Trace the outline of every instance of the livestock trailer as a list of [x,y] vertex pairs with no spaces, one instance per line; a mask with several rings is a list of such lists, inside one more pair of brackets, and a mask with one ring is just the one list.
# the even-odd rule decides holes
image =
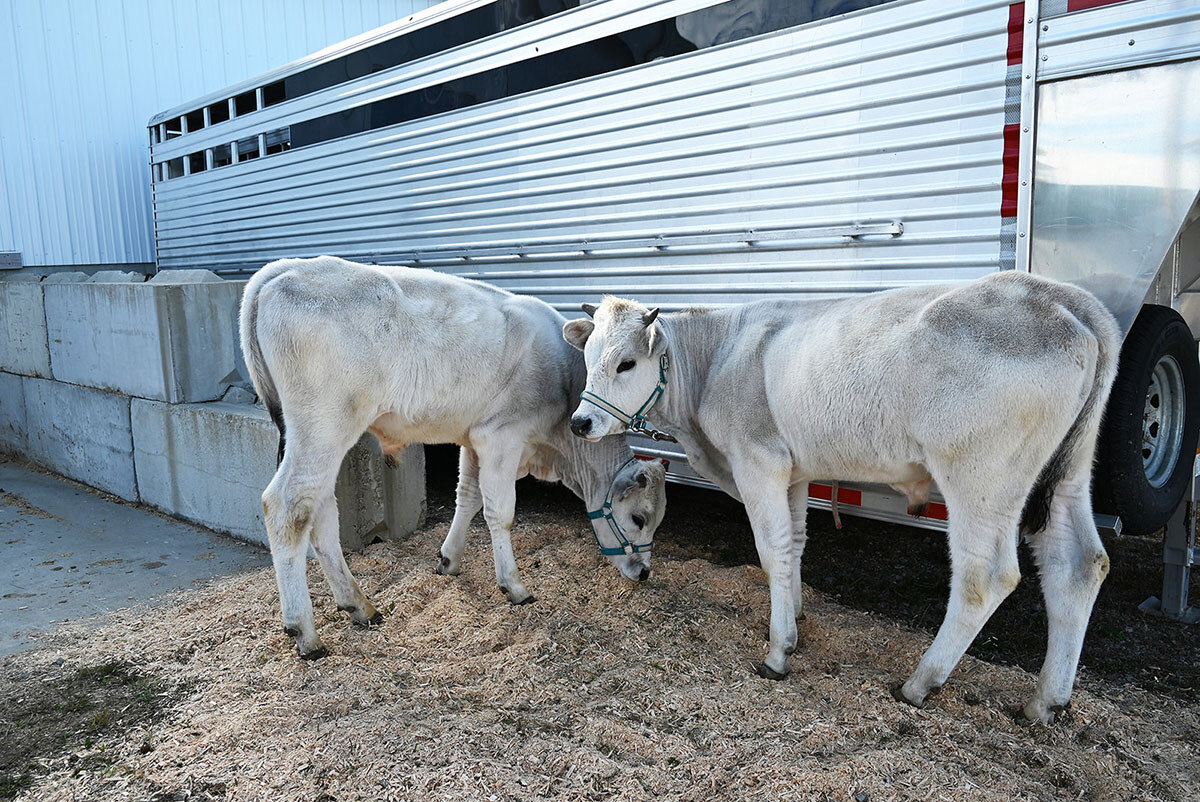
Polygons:
[[[158,269],[204,267],[228,276],[247,274],[276,257],[333,254],[360,261],[424,266],[540,297],[567,313],[605,293],[630,295],[667,310],[767,298],[832,297],[921,283],[968,280],[998,270],[1024,270],[1080,284],[1095,292],[1117,316],[1126,337],[1095,476],[1097,507],[1112,527],[1145,534],[1164,525],[1193,485],[1200,393],[1194,331],[1200,323],[1200,6],[1192,0],[493,0],[451,0],[248,81],[159,114],[148,123]],[[921,517],[908,516],[903,495],[884,486],[842,484],[836,492],[843,512],[942,529],[947,509],[934,502]],[[640,452],[670,457],[674,481],[704,483],[670,447],[639,439]],[[1185,580],[1195,549],[1185,539],[1175,558]],[[813,484],[812,506],[829,507],[833,487]]]

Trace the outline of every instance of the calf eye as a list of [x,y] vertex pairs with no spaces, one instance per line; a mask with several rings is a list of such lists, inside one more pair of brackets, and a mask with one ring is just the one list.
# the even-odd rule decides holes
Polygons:
[[635,361],[631,360],[627,360],[620,362],[617,368],[617,373],[625,372],[631,369],[635,366]]
[[645,520],[642,516],[636,515],[632,515],[631,518],[635,526],[639,529],[643,528],[645,524]]

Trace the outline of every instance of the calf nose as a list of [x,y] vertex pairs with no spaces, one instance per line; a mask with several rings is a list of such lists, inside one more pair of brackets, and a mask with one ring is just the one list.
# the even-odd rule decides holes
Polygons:
[[592,425],[592,421],[590,417],[572,417],[570,425],[571,431],[576,435],[581,437],[586,435],[591,431]]
[[648,567],[643,567],[640,572],[638,578],[639,582],[645,581],[650,577],[651,573],[651,569]]

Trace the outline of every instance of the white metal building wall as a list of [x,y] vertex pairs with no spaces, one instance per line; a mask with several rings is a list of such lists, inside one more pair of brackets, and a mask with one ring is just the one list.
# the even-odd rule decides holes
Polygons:
[[76,265],[145,263],[154,261],[153,231],[146,122],[156,111],[259,73],[435,4],[430,0],[0,0],[0,251],[20,251],[25,265]]
[[[433,262],[439,269],[483,278],[514,291],[538,295],[565,309],[605,292],[629,293],[666,307],[818,292],[867,291],[914,281],[965,279],[998,269],[1008,7],[1006,0],[907,1],[368,133],[358,134],[195,175],[159,182],[156,192],[160,266],[250,270],[271,258],[326,253],[367,260],[402,259],[413,249],[612,236],[649,237],[674,230],[846,225],[854,221],[903,220],[903,237],[853,245],[829,240],[743,253],[680,249],[667,253]],[[263,112],[265,122],[280,126],[444,79],[434,65],[444,61],[450,73],[505,47],[522,29],[371,76],[370,87],[337,86]],[[604,12],[609,3],[596,3],[536,24],[548,32],[572,31],[576,14]],[[204,135],[154,146],[156,162],[205,145]]]

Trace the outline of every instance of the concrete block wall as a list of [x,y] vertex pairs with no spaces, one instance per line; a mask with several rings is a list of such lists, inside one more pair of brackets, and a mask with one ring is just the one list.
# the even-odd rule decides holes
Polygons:
[[22,378],[23,387],[27,458],[56,472],[130,501],[139,499],[133,463],[129,397],[96,389],[38,378]]
[[27,376],[51,378],[51,372],[44,298],[45,287],[53,284],[72,283],[87,280],[84,273],[70,272],[57,274],[44,280],[35,275],[7,276],[0,291],[0,371]]
[[45,284],[44,289],[45,321],[53,378],[65,382],[112,390],[132,396],[176,403],[216,400],[224,393],[226,380],[236,369],[236,315],[244,281],[224,281],[211,272],[195,270],[161,273],[148,281],[138,274],[109,271],[98,273],[83,282]]
[[[266,545],[266,533],[262,515],[261,493],[275,474],[278,434],[266,411],[256,406],[223,402],[175,405],[135,398],[132,403],[134,458],[142,501],[174,515]],[[397,470],[386,468],[377,447],[365,437],[344,460],[336,485],[342,546],[357,550],[377,538],[401,537],[418,527],[424,504],[424,464],[422,448],[408,448]],[[388,497],[404,492],[404,488],[421,490],[408,515],[387,505]]]
[[[169,513],[254,542],[266,543],[260,495],[275,472],[277,433],[266,412],[249,402],[253,396],[229,385],[240,382],[236,319],[244,281],[224,281],[208,271],[169,271],[144,282],[145,276],[113,272],[93,275],[55,273],[41,281],[20,277],[0,283],[0,451],[18,454],[59,473],[131,501],[141,501]],[[404,537],[420,525],[425,511],[423,449],[408,448],[398,469],[387,469],[373,439],[364,438],[345,459],[336,486],[343,546],[355,550],[375,540]]]

